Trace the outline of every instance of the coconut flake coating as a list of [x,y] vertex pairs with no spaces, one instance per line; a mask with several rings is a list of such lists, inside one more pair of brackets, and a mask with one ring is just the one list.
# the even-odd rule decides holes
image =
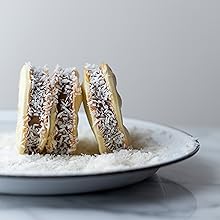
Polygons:
[[54,100],[56,107],[55,134],[53,144],[53,149],[51,153],[57,155],[62,155],[71,153],[75,148],[76,143],[77,145],[78,140],[77,136],[73,134],[76,128],[77,118],[77,113],[74,108],[75,98],[77,95],[81,95],[81,90],[77,74],[75,68],[64,68],[57,66],[53,77],[52,84],[55,89]]
[[45,134],[45,126],[46,126],[48,122],[48,118],[45,111],[46,106],[45,106],[50,96],[49,81],[49,75],[47,74],[48,70],[46,66],[44,67],[34,67],[29,63],[25,65],[30,65],[31,92],[30,90],[30,102],[28,108],[28,129],[26,146],[25,153],[29,154],[36,153],[40,153],[39,144],[40,146],[40,139],[42,134]]
[[118,123],[112,105],[111,98],[112,94],[108,86],[104,76],[101,70],[97,65],[93,65],[87,64],[84,68],[88,70],[89,84],[89,89],[88,104],[91,110],[91,113],[95,119],[94,125],[92,126],[97,126],[103,137],[106,148],[111,151],[116,150],[127,147],[125,145],[124,134],[120,131],[118,127]]

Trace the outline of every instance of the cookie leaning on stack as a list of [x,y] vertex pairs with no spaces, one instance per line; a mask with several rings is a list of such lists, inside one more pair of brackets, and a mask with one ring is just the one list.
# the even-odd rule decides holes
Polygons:
[[82,86],[83,98],[84,107],[91,127],[98,143],[100,153],[110,152],[124,148],[128,148],[130,141],[129,134],[126,128],[123,124],[123,121],[121,111],[122,100],[117,91],[116,86],[116,78],[111,69],[107,64],[101,64],[100,66],[87,64],[84,69],[84,77]]
[[70,154],[76,147],[78,141],[77,136],[78,112],[81,102],[81,90],[77,71],[73,68],[68,68],[64,69],[60,67],[57,68],[52,78],[49,75],[47,67],[35,67],[28,63],[22,67],[20,74],[18,108],[18,116],[16,132],[16,141],[18,149],[21,154],[45,153],[60,154]]

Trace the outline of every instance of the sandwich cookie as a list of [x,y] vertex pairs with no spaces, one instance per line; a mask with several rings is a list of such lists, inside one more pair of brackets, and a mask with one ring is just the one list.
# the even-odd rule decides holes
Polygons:
[[46,148],[47,153],[58,155],[71,154],[76,150],[76,146],[78,142],[78,130],[77,132],[78,124],[78,113],[82,100],[82,96],[81,89],[79,81],[79,74],[75,68],[64,68],[57,66],[51,79],[52,89],[53,102],[51,111],[50,122],[50,129],[47,143]]
[[94,65],[86,64],[84,68],[84,77],[82,85],[84,107],[91,127],[98,143],[100,153],[111,152],[115,150],[119,150],[124,148],[128,148],[130,140],[128,131],[123,124],[122,116],[121,111],[122,100],[117,91],[116,86],[116,78],[109,66],[106,64],[101,64],[100,66]]
[[19,152],[22,154],[44,153],[46,143],[49,131],[50,119],[50,107],[52,103],[51,89],[50,85],[50,81],[47,67],[34,67],[29,63],[25,63],[20,72],[19,90],[18,105],[18,116],[16,132],[16,141]]

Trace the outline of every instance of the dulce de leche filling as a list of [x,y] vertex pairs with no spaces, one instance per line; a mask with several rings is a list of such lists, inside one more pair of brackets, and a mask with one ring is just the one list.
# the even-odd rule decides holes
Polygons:
[[120,131],[118,127],[118,123],[112,105],[111,98],[112,94],[108,86],[104,76],[101,70],[98,66],[88,64],[84,67],[87,71],[87,75],[89,83],[88,103],[92,116],[96,119],[93,126],[97,126],[98,130],[99,130],[103,137],[106,148],[110,150],[117,150],[125,147],[124,138],[124,134]]
[[55,92],[54,96],[56,107],[55,135],[53,145],[53,154],[69,154],[74,146],[78,141],[77,137],[73,135],[76,124],[77,116],[74,107],[75,99],[76,95],[79,95],[80,91],[80,87],[77,75],[74,68],[62,68],[57,65],[53,78],[53,85],[55,88]]
[[47,116],[45,113],[45,106],[48,100],[48,96],[50,96],[50,91],[48,87],[49,81],[49,77],[47,73],[48,69],[45,67],[34,67],[29,63],[28,63],[30,70],[31,89],[30,92],[30,100],[28,108],[28,131],[27,136],[26,149],[25,150],[27,154],[38,153],[39,153],[40,135],[44,132],[45,128],[45,123],[47,120]]

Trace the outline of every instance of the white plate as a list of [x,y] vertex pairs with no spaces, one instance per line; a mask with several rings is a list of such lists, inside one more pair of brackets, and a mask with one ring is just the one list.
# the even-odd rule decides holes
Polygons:
[[[144,137],[146,137],[145,140],[145,148],[149,150],[155,157],[145,163],[144,167],[127,168],[123,170],[108,170],[106,171],[70,174],[66,173],[62,175],[31,175],[30,173],[24,174],[19,174],[5,173],[0,175],[0,193],[15,194],[42,195],[51,195],[64,194],[81,193],[97,191],[111,189],[128,185],[141,181],[153,175],[160,167],[175,163],[188,158],[195,154],[199,149],[199,141],[191,136],[191,135],[177,129],[149,122],[147,122],[131,119],[125,119],[125,123],[129,130],[136,146],[141,145]],[[85,128],[85,123],[87,123],[84,115],[80,115],[81,123],[80,121],[79,131]]]

